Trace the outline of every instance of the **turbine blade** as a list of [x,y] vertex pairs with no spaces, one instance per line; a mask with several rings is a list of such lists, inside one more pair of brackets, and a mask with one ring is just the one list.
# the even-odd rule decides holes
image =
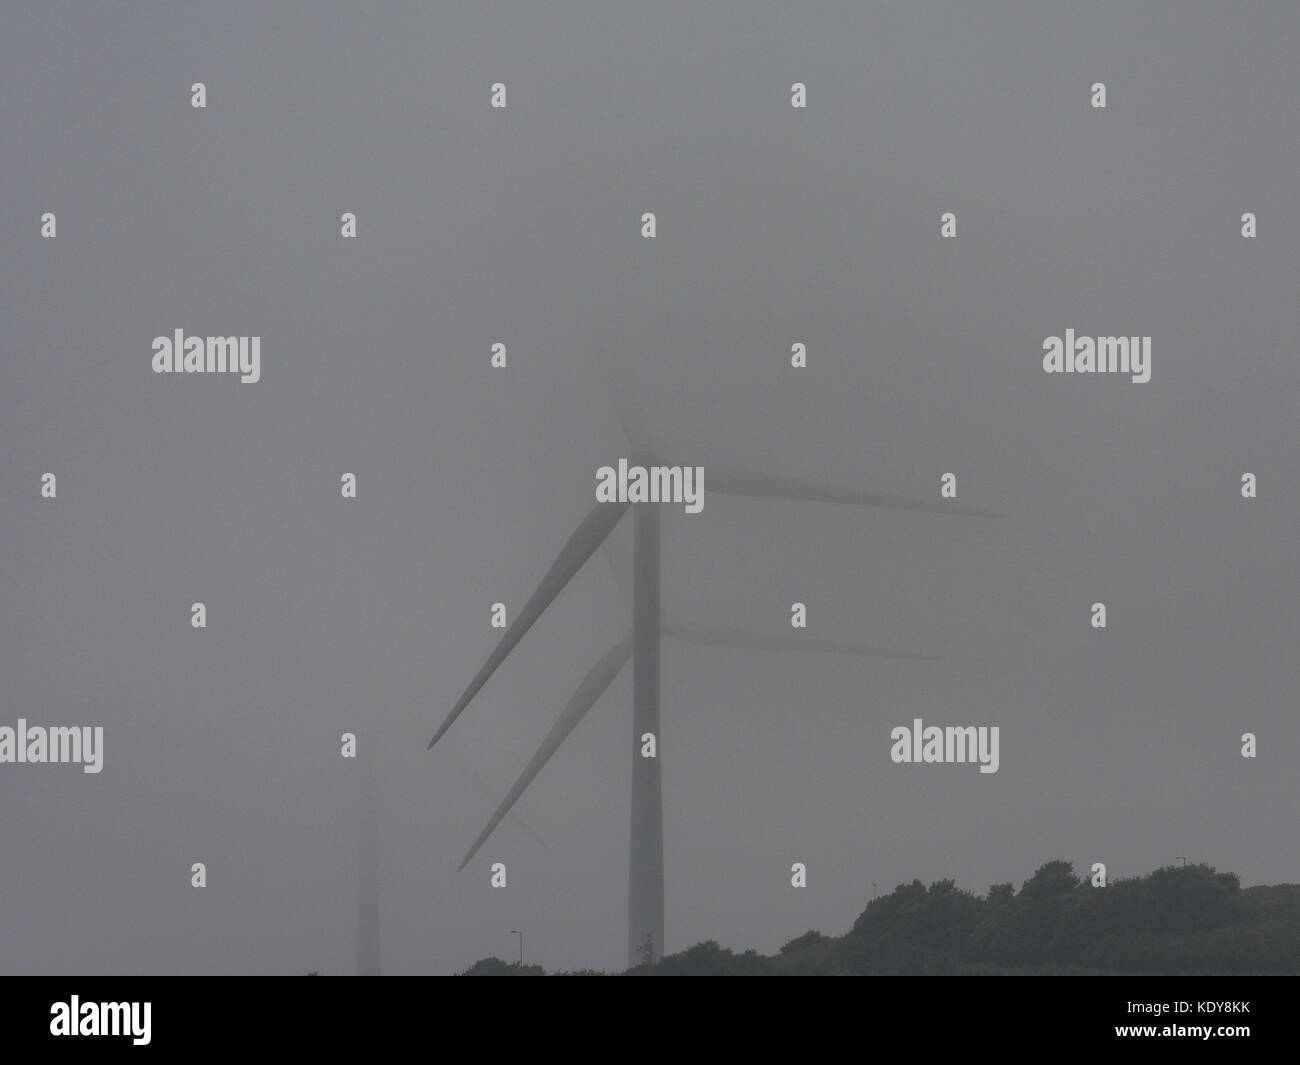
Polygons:
[[706,490],[724,494],[796,501],[831,503],[996,518],[1007,517],[997,512],[951,503],[837,487],[805,479],[749,472],[717,470],[707,467]]
[[707,646],[770,650],[790,650],[848,654],[865,657],[881,657],[931,661],[940,661],[936,656],[920,653],[810,637],[800,637],[759,633],[735,628],[664,623],[663,633],[682,641]]
[[434,735],[427,749],[431,749],[447,730],[532,625],[608,536],[630,504],[624,503],[598,503],[570,537],[528,601]]
[[521,795],[576,726],[609,686],[630,656],[632,644],[630,636],[602,656],[586,675],[542,743],[494,814],[490,821],[474,842],[457,871],[463,870]]
[[[496,789],[486,780],[462,757],[457,754],[453,754],[454,759],[468,778],[475,791],[481,794],[496,794]],[[519,828],[535,843],[545,851],[550,849],[543,838],[517,813],[511,817],[512,822]]]

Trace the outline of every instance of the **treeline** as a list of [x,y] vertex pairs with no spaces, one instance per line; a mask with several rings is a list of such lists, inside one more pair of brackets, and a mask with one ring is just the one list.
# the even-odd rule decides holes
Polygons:
[[[786,943],[777,954],[736,953],[711,940],[629,971],[627,975],[834,975],[1123,974],[1300,974],[1300,884],[1242,888],[1235,873],[1219,873],[1207,865],[1162,868],[1144,877],[1115,880],[1102,889],[1075,875],[1068,861],[1047,862],[1016,892],[1011,883],[994,885],[984,897],[959,889],[951,879],[925,885],[918,879],[870,902],[848,933],[835,938],[812,930]],[[545,975],[539,966],[521,968],[493,958],[477,962],[464,975]]]

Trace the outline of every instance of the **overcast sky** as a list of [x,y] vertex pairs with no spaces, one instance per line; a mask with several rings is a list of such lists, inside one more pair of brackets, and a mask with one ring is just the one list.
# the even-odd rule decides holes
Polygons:
[[[551,969],[624,965],[632,702],[626,669],[464,873],[455,868],[587,670],[628,624],[629,523],[592,559],[432,752],[424,746],[495,643],[490,604],[518,609],[594,499],[595,470],[628,454],[600,366],[617,369],[662,451],[706,470],[703,514],[664,508],[664,608],[673,618],[789,634],[790,603],[807,602],[810,634],[940,655],[936,663],[664,645],[662,754],[668,950],[704,939],[769,952],[809,928],[844,933],[878,886],[949,877],[976,893],[1058,858],[1136,876],[1186,855],[1260,884],[1298,880],[1300,397],[1299,7],[1174,1],[1162,3],[259,4],[8,5],[0,17],[0,308],[0,724],[103,725],[104,770],[0,764],[0,971],[341,973],[355,967],[359,773],[338,742],[350,730],[379,762],[383,971],[444,973],[516,948]],[[937,500],[941,473],[956,473],[959,502],[1006,511],[1002,521],[708,496],[710,465],[758,469]],[[1042,339],[1065,332],[1152,336],[1152,380],[1044,374]],[[151,339],[175,331],[261,337],[261,380],[151,373]],[[912,721],[1001,727],[1000,768],[893,765],[888,733]],[[507,863],[508,888],[488,887],[491,862]],[[487,365],[494,341],[508,346],[508,370]],[[790,107],[792,82],[808,84],[808,109]],[[339,236],[342,212],[357,213],[358,239]],[[1258,475],[1259,499],[1240,498],[1244,471]],[[944,211],[957,213],[957,240],[939,238]],[[358,499],[339,498],[343,472],[357,474]],[[807,344],[808,368],[789,367],[791,343]],[[790,888],[793,861],[807,863],[808,888]],[[57,500],[39,497],[45,471],[58,474]],[[642,212],[657,213],[658,237],[640,238]],[[39,239],[45,211],[57,213],[57,239]],[[207,604],[208,628],[189,626],[193,601]],[[1107,109],[1089,107],[1092,83],[1107,84]],[[1259,736],[1255,761],[1239,754],[1244,731]],[[1240,237],[1244,211],[1257,213],[1258,238]],[[189,106],[194,81],[207,84],[207,109]],[[495,81],[509,90],[505,111],[488,106]],[[208,887],[189,886],[194,861],[207,863]]]

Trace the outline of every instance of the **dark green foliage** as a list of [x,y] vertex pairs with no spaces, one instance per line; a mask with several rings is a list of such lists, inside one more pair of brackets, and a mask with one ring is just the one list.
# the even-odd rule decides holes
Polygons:
[[540,965],[523,966],[515,963],[509,963],[494,957],[482,959],[475,963],[461,975],[472,976],[541,976],[546,974]]
[[[1107,974],[1300,973],[1300,884],[1240,888],[1239,877],[1202,865],[1162,868],[1145,877],[1116,880],[1102,889],[1075,875],[1069,862],[1051,861],[1039,868],[1017,893],[1011,884],[993,885],[984,899],[960,889],[949,879],[925,886],[918,879],[870,902],[848,933],[836,939],[811,930],[786,943],[777,955],[763,956],[751,950],[738,954],[711,940],[629,971],[630,975]],[[520,968],[487,958],[470,969],[466,975],[541,975],[540,967]]]
[[824,948],[826,944],[830,942],[829,938],[814,930],[810,930],[802,935],[791,940],[781,947],[781,954],[787,954],[804,951],[814,948]]

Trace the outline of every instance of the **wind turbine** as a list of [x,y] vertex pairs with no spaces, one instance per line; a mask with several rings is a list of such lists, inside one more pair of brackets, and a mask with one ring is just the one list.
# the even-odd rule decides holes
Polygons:
[[[633,509],[632,630],[592,665],[544,740],[457,868],[463,870],[542,768],[613,681],[630,656],[633,661],[633,747],[629,863],[628,966],[640,964],[648,940],[653,957],[662,957],[664,944],[664,906],[660,702],[660,635],[709,646],[812,651],[935,661],[933,656],[835,641],[765,634],[735,628],[666,624],[661,609],[660,503],[597,503],[566,542],[533,593],[428,743],[431,750],[550,604],[604,542],[629,508]],[[720,470],[706,465],[706,491],[714,494],[985,517],[1004,517],[994,512],[955,504],[842,488],[812,480],[750,472]],[[648,467],[660,463],[634,410],[614,388],[616,407],[630,446],[630,463]],[[655,736],[656,758],[639,757],[643,735]]]

